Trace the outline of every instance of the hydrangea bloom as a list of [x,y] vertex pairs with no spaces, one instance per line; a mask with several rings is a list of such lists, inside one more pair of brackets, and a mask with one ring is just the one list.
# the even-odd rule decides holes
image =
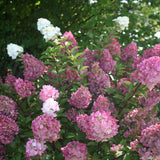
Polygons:
[[154,89],[150,91],[149,90],[146,92],[147,96],[146,98],[144,97],[140,98],[142,97],[139,98],[139,103],[144,106],[144,109],[147,110],[152,110],[154,106],[160,102],[160,90],[158,89]]
[[95,140],[99,142],[101,141],[104,142],[108,141],[108,139],[114,136],[118,133],[118,129],[119,125],[116,124],[116,120],[117,121],[114,117],[112,117],[110,112],[98,111],[96,112],[94,112],[89,116],[85,114],[79,115],[77,118],[77,124],[82,131],[86,133],[86,138],[87,138],[94,141]]
[[0,95],[0,115],[4,115],[8,117],[14,119],[12,120],[16,120],[18,114],[17,110],[17,106],[16,102],[15,102],[10,98],[6,96]]
[[143,59],[145,59],[155,56],[160,56],[160,44],[155,45],[153,48],[150,48],[144,51],[143,54]]
[[[78,44],[76,40],[71,31],[67,32],[65,32],[62,37],[66,40],[65,41],[61,43],[61,45],[66,47],[67,42],[70,42],[68,43],[72,42],[73,43],[68,46],[67,46],[66,50],[67,49],[71,50],[72,48],[77,47]],[[61,53],[63,53],[64,55],[65,52],[62,48]],[[78,52],[78,49],[74,50]]]
[[48,98],[43,104],[43,106],[41,110],[42,110],[42,112],[53,116],[55,117],[58,115],[54,112],[60,111],[59,105],[58,102],[54,101],[54,99],[52,98]]
[[75,70],[72,70],[72,67],[69,66],[65,68],[65,72],[66,73],[62,74],[62,79],[67,79],[69,82],[78,81],[80,80],[80,78],[78,74]]
[[65,147],[61,148],[61,149],[63,153],[64,158],[65,156],[65,160],[83,160],[87,158],[86,156],[87,154],[87,148],[85,143],[81,143],[78,141],[71,141],[73,142],[69,142]]
[[12,119],[3,115],[0,115],[0,136],[1,134],[0,139],[0,143],[4,144],[8,144],[12,142],[14,140],[14,136],[18,134],[19,130],[19,128],[16,122]]
[[71,97],[68,102],[69,102],[69,104],[76,107],[77,108],[83,109],[87,108],[90,102],[92,97],[87,87],[84,87],[82,84],[81,87],[74,93],[72,93]]
[[[14,81],[15,82],[17,78],[11,74],[8,73],[5,79],[5,83],[10,85],[14,85]],[[13,90],[14,88],[14,86],[10,87],[9,89]]]
[[116,61],[113,60],[112,56],[109,51],[108,49],[104,49],[102,53],[100,53],[101,57],[99,60],[100,63],[99,64],[102,69],[106,72],[110,72],[114,70],[115,69]]
[[29,80],[33,79],[31,80],[34,80],[39,77],[43,74],[45,70],[45,66],[42,61],[39,60],[33,56],[27,53],[26,54],[22,56],[23,64],[24,62],[25,70],[24,75],[25,79]]
[[19,54],[23,52],[23,50],[24,52],[23,47],[17,45],[12,43],[11,43],[7,45],[7,51],[9,56],[13,58],[11,59],[16,59],[16,58],[18,55]]
[[143,147],[138,149],[139,154],[141,158],[141,160],[148,160],[150,156],[151,160],[152,159],[158,160],[160,157],[160,133],[159,135],[160,131],[160,124],[154,124],[156,125],[151,125],[151,126],[143,130],[142,129],[140,141],[143,145]]
[[76,122],[76,117],[79,115],[75,108],[71,108],[71,110],[70,108],[66,114],[65,114],[70,121],[72,122]]
[[92,109],[92,112],[100,111],[111,112],[113,112],[111,111],[115,108],[114,107],[110,102],[108,98],[103,96],[104,95],[99,95],[97,99],[95,100],[97,101],[94,101]]
[[24,80],[20,78],[19,78],[14,82],[14,86],[16,90],[16,91],[21,98],[27,97],[31,95],[32,93],[33,90],[34,92],[36,88],[34,86],[33,82],[26,80]]
[[0,155],[2,155],[6,153],[6,149],[4,145],[0,145]]
[[89,69],[91,67],[91,63],[93,63],[96,59],[96,57],[94,55],[96,54],[94,53],[90,50],[87,48],[83,51],[85,54],[81,55],[80,58],[86,58],[83,63],[83,66],[89,66]]
[[58,90],[55,90],[57,89],[50,85],[43,85],[41,91],[40,90],[40,95],[39,99],[42,99],[40,100],[45,101],[49,98],[53,98],[55,100],[59,97],[59,93]]
[[128,28],[129,22],[129,18],[126,16],[120,16],[113,20],[113,21],[117,22],[121,30],[125,30],[123,29]]
[[44,115],[41,115],[36,118],[32,121],[32,125],[31,128],[35,139],[41,142],[46,142],[48,141],[52,143],[53,141],[57,141],[57,140],[59,137],[60,127],[61,127],[60,122],[55,119],[52,115],[46,114],[42,114]]
[[26,148],[25,157],[29,160],[32,158],[42,158],[43,154],[44,154],[46,149],[48,149],[46,148],[48,147],[41,142],[36,141],[38,140],[32,139],[29,138],[29,140],[26,144]]
[[135,140],[131,142],[130,143],[130,147],[131,147],[133,151],[137,151],[137,150],[139,143],[138,139]]
[[138,51],[137,46],[137,44],[132,42],[133,43],[131,43],[125,47],[122,51],[121,58],[121,60],[125,61],[129,60],[127,59],[130,58],[134,59],[137,55]]
[[140,132],[147,127],[149,127],[149,126],[158,122],[160,122],[159,118],[156,118],[154,114],[152,114],[152,111],[146,111],[145,109],[141,108],[135,108],[135,109],[129,112],[128,114],[124,115],[124,119],[121,120],[121,125],[125,127],[127,129],[124,133],[124,137],[129,137],[127,136],[134,137],[136,136],[134,135],[140,135]]
[[111,37],[111,41],[105,44],[105,49],[108,49],[112,56],[116,55],[116,54],[120,55],[121,53],[121,47],[118,41],[116,40],[118,39],[112,38],[112,35]]
[[109,88],[111,87],[110,80],[109,76],[99,67],[99,62],[94,62],[91,67],[91,71],[88,74],[89,87],[91,92],[97,95],[103,94],[101,95],[105,94],[104,88],[105,90],[105,88]]
[[53,25],[50,25],[42,29],[41,33],[42,33],[46,42],[48,42],[50,40],[54,40],[58,37],[56,36],[62,35],[60,31],[60,28],[56,26],[55,28]]
[[37,28],[39,31],[43,31],[41,30],[43,29],[50,25],[52,23],[50,21],[44,18],[39,18],[37,22]]
[[146,85],[151,91],[153,89],[155,85],[160,82],[160,78],[159,80],[160,74],[160,57],[158,56],[155,56],[151,57],[142,61],[142,62],[137,65],[137,67],[136,71],[131,75],[135,78],[133,79],[139,80],[142,84]]

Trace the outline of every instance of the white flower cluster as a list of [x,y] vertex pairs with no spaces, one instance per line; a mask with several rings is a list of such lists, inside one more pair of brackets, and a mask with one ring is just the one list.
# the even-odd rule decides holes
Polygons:
[[121,30],[125,30],[123,29],[128,28],[129,20],[130,19],[126,16],[121,16],[113,20],[114,21],[118,23],[120,27]]
[[8,54],[12,59],[16,59],[17,56],[24,51],[23,47],[20,46],[12,43],[11,43],[7,45],[7,50]]
[[160,31],[157,31],[155,35],[155,37],[160,38]]
[[49,20],[48,20],[44,18],[39,18],[37,23],[37,27],[40,32],[41,32],[44,37],[45,41],[48,42],[50,40],[54,40],[56,39],[58,35],[62,35],[60,31],[60,28],[58,27],[54,27]]
[[89,0],[90,4],[97,3],[97,0]]
[[59,105],[57,101],[53,101],[55,100],[52,98],[48,98],[43,104],[43,106],[41,110],[42,110],[42,112],[53,116],[55,117],[58,115],[54,112],[60,111]]

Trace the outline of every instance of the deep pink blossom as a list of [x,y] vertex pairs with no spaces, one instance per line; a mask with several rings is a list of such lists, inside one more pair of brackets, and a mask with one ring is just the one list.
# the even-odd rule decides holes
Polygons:
[[127,114],[123,116],[125,117],[121,120],[121,125],[125,128],[124,137],[135,137],[136,135],[140,135],[141,131],[147,127],[149,127],[149,126],[157,123],[160,122],[160,119],[154,116],[156,115],[152,114],[152,111],[147,110],[142,108],[136,108],[134,109]]
[[[70,50],[75,47],[77,47],[78,44],[76,40],[71,31],[67,32],[65,32],[62,37],[66,40],[60,44],[65,47],[65,49],[69,49]],[[64,54],[65,52],[65,50],[63,49],[62,48],[60,52]],[[72,43],[70,45],[66,44],[68,43]],[[77,52],[78,52],[78,49],[74,50]]]
[[108,141],[109,138],[113,137],[118,133],[118,129],[119,125],[116,124],[117,120],[113,117],[112,117],[110,112],[98,111],[97,112],[93,112],[90,116],[86,115],[86,114],[78,116],[77,119],[77,124],[82,131],[86,133],[86,138],[87,138],[94,141],[95,140],[99,142],[101,141],[104,142]]
[[145,85],[151,90],[153,89],[155,85],[157,85],[160,81],[159,76],[160,78],[160,57],[158,56],[154,56],[152,57],[151,57],[142,61],[142,62],[137,65],[137,69],[136,70],[132,75],[135,80],[139,80],[143,85]]
[[115,69],[116,61],[113,60],[112,56],[109,51],[108,49],[104,49],[100,54],[101,56],[99,60],[100,63],[99,64],[102,69],[106,72],[110,72],[114,70]]
[[40,157],[41,159],[44,154],[47,148],[46,144],[45,146],[44,143],[38,141],[34,139],[30,139],[29,137],[29,141],[26,143],[26,147],[25,158],[26,156],[27,160],[30,160],[32,158],[37,158],[39,159]]
[[141,158],[141,160],[148,160],[148,158],[158,160],[160,159],[160,133],[159,135],[160,131],[160,124],[154,124],[156,125],[152,125],[141,131],[141,135],[140,142],[141,142],[143,146],[142,147],[138,149],[138,152]]
[[138,52],[137,45],[138,44],[131,42],[133,43],[131,43],[125,47],[122,51],[121,58],[121,60],[126,61],[129,59],[127,58],[133,58],[133,60],[135,56],[136,57]]
[[105,49],[108,49],[110,51],[111,55],[116,55],[116,54],[120,55],[121,53],[121,47],[119,43],[116,38],[112,38],[112,37],[111,35],[112,40],[111,38],[111,41],[105,44],[105,46],[106,44]]
[[5,83],[11,85],[12,85],[9,89],[13,90],[14,88],[14,82],[15,82],[17,78],[11,74],[8,73],[5,79]]
[[24,98],[29,96],[33,94],[31,93],[36,90],[36,89],[33,82],[26,80],[24,80],[20,78],[19,78],[14,82],[14,86],[16,90],[16,91],[21,98]]
[[92,98],[92,97],[87,87],[85,87],[82,85],[80,86],[76,92],[72,93],[71,97],[68,102],[69,102],[69,104],[76,107],[77,108],[82,109],[86,109],[90,103],[90,102]]
[[16,120],[18,114],[17,110],[17,106],[16,102],[15,102],[10,98],[6,96],[2,95],[0,95],[0,115],[4,115],[8,117],[14,119],[12,120]]
[[113,103],[111,102],[110,101],[108,98],[103,96],[104,95],[99,95],[97,99],[95,100],[97,101],[94,101],[92,109],[92,112],[101,111],[109,112],[113,113],[113,114],[117,112],[115,107]]
[[92,63],[96,60],[96,56],[94,55],[97,53],[93,52],[87,48],[83,51],[85,54],[81,55],[80,58],[86,58],[83,63],[83,66],[89,66],[88,70],[89,69],[90,69]]
[[0,78],[0,83],[3,83],[1,76]]
[[71,108],[71,110],[70,108],[66,114],[65,114],[70,121],[72,122],[76,122],[76,117],[79,115],[75,108]]
[[22,58],[25,68],[25,70],[24,75],[25,79],[30,80],[35,80],[39,77],[43,75],[44,72],[46,67],[45,66],[42,61],[39,60],[33,56],[27,53],[23,55]]
[[43,142],[47,142],[48,141],[52,143],[53,141],[57,141],[57,139],[59,139],[60,126],[61,127],[59,120],[58,122],[52,115],[46,114],[42,114],[44,115],[41,115],[36,118],[32,121],[32,125],[31,127],[34,137],[37,141]]
[[3,115],[0,115],[0,143],[4,144],[8,144],[12,142],[14,140],[14,136],[18,134],[19,130],[19,128],[16,122],[12,119]]
[[63,153],[64,158],[65,156],[65,160],[83,160],[87,158],[86,156],[87,154],[87,148],[85,143],[81,143],[78,141],[71,141],[73,142],[69,142],[65,147],[61,148],[61,149]]
[[43,100],[44,101],[45,101],[49,98],[53,98],[55,100],[59,97],[59,93],[58,90],[55,90],[57,89],[50,85],[43,85],[41,91],[40,90],[40,95],[39,99]]
[[108,74],[105,73],[100,67],[98,62],[94,62],[91,67],[91,71],[88,74],[89,88],[92,94],[93,92],[96,95],[105,94],[105,93],[104,89],[106,88],[110,88],[111,86],[110,79],[108,75]]

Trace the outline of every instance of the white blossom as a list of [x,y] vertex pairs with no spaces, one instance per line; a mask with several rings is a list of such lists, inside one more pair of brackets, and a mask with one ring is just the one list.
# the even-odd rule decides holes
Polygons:
[[158,31],[155,35],[155,37],[160,38],[160,31]]
[[122,30],[123,30],[127,27],[128,27],[129,22],[129,18],[126,16],[119,16],[119,17],[113,20],[114,21],[118,23],[121,29]]
[[20,46],[12,43],[11,43],[7,45],[7,51],[9,56],[13,58],[11,59],[16,59],[17,56],[24,51],[23,47]]
[[43,106],[41,110],[42,110],[42,112],[53,116],[55,117],[58,115],[54,112],[60,111],[59,105],[57,101],[53,101],[55,100],[52,98],[48,98],[43,104]]
[[90,4],[97,3],[97,0],[89,0]]
[[43,31],[41,30],[43,29],[51,24],[52,23],[48,20],[44,18],[39,18],[37,22],[37,27],[39,31]]
[[60,31],[60,28],[59,27],[55,27],[52,25],[50,25],[48,26],[41,30],[43,31],[41,33],[43,34],[44,38],[46,41],[46,42],[50,40],[55,40],[58,35],[62,35]]

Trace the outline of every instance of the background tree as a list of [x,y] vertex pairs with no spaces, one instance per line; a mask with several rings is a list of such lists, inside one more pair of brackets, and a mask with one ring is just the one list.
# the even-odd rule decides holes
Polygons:
[[19,64],[15,63],[15,61],[8,57],[6,49],[7,44],[12,43],[16,44],[21,45],[25,48],[25,52],[32,54],[36,57],[39,58],[43,49],[47,47],[47,45],[39,31],[38,32],[36,24],[38,18],[46,18],[50,20],[53,25],[61,28],[62,35],[66,31],[71,30],[73,34],[83,50],[87,47],[94,49],[97,44],[101,44],[103,36],[99,37],[104,33],[110,35],[109,28],[113,26],[114,22],[112,20],[120,16],[129,16],[130,22],[128,30],[123,31],[118,34],[119,36],[118,40],[122,46],[124,46],[132,41],[136,42],[140,50],[139,54],[142,54],[144,49],[150,48],[154,45],[159,43],[159,39],[154,36],[159,29],[160,24],[159,20],[160,16],[159,12],[160,2],[155,0],[150,1],[148,0],[121,0],[123,1],[115,0],[100,0],[96,3],[91,3],[87,0],[77,0],[73,2],[72,0],[26,0],[28,1],[23,0],[19,1],[20,0],[0,0],[0,23],[1,21],[0,30],[0,55],[0,74],[3,78],[6,74],[8,68],[12,68],[15,75],[19,75]]

